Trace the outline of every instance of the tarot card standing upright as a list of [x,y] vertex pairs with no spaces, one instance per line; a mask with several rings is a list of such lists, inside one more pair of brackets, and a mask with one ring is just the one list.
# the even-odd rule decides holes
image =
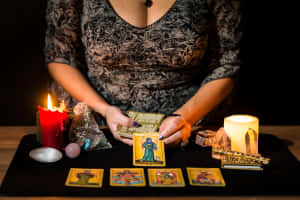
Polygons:
[[185,187],[185,184],[181,169],[179,168],[174,168],[168,169],[164,168],[161,168],[157,169],[148,169],[148,171],[149,183],[151,187]]
[[102,187],[103,175],[104,170],[102,169],[94,169],[76,168],[71,168],[68,175],[65,185],[67,186],[80,187]]
[[219,168],[191,168],[187,167],[187,171],[190,185],[197,186],[225,186],[225,182]]
[[123,186],[127,187],[134,186],[146,186],[146,184],[144,174],[144,169],[142,168],[111,168],[110,171],[110,185],[113,186]]
[[136,166],[166,166],[165,157],[164,144],[163,140],[158,140],[159,134],[157,133],[134,133],[133,136],[133,165]]

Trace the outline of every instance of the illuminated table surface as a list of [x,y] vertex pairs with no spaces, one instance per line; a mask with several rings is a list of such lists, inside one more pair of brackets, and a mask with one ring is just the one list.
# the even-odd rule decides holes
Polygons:
[[[21,139],[24,135],[31,134],[35,133],[35,127],[31,126],[14,126],[8,127],[4,126],[0,128],[0,183],[2,183],[3,178],[16,150]],[[260,125],[260,133],[268,133],[276,136],[285,141],[288,146],[290,151],[300,160],[300,125],[285,126],[271,125]],[[210,200],[215,199],[247,199],[251,200],[258,199],[292,199],[299,200],[300,198],[299,196],[267,196],[231,197],[216,197],[212,196],[206,197],[205,196],[200,198],[198,197],[189,197],[183,198],[186,199],[199,199],[203,200],[208,199]],[[121,198],[105,197],[89,197],[80,197],[76,198],[72,197],[0,197],[0,199],[11,199],[9,200],[18,199],[82,199],[119,199]],[[182,197],[145,197],[137,197],[133,198],[131,197],[124,197],[123,200],[132,199],[158,199],[156,198],[165,199],[183,199]]]

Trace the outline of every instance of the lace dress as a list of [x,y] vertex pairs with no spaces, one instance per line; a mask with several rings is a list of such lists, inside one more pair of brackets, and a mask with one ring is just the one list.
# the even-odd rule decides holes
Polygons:
[[[192,97],[201,86],[213,80],[229,77],[235,78],[240,67],[239,56],[239,44],[241,36],[240,27],[240,9],[238,1],[226,0],[177,0],[163,17],[145,28],[138,28],[128,23],[116,13],[108,0],[48,0],[46,16],[47,22],[45,53],[46,64],[53,62],[68,64],[80,70],[86,77],[94,89],[110,104],[119,107],[122,111],[133,110],[144,112],[156,112],[168,114],[172,113]],[[72,106],[77,102],[57,84],[53,83],[50,90],[60,99],[64,99],[68,106]]]

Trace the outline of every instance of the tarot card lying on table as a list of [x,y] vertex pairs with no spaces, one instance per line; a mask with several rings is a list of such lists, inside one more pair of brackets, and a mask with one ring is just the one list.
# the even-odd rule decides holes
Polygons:
[[158,133],[134,133],[133,136],[133,165],[136,166],[164,166],[166,165],[165,160],[164,141],[158,139],[159,135]]
[[224,186],[226,185],[220,170],[219,168],[191,168],[187,167],[187,169],[189,180],[190,185],[197,186]]
[[164,114],[154,113],[146,113],[131,111],[127,111],[127,116],[132,119],[136,121],[140,126],[138,127],[128,127],[120,126],[118,130],[117,129],[117,134],[119,134],[121,136],[129,138],[133,138],[133,133],[136,132],[156,132],[160,125],[160,124],[164,117]]
[[151,187],[185,187],[185,184],[181,169],[179,168],[175,168],[169,169],[161,168],[159,169],[148,169],[148,171],[149,183]]
[[69,172],[68,177],[65,184],[66,186],[81,187],[102,187],[103,173],[104,170],[102,169],[93,169],[75,168],[71,168]]
[[111,168],[110,171],[110,185],[113,186],[123,186],[127,187],[134,186],[146,186],[144,174],[144,169],[142,168]]

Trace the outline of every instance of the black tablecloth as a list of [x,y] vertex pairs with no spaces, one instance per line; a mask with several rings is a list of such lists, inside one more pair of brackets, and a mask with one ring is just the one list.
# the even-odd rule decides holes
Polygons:
[[[267,134],[259,134],[259,151],[263,156],[271,158],[271,163],[267,166],[265,166],[263,171],[251,171],[229,170],[222,169],[222,173],[226,183],[226,187],[197,187],[189,185],[186,169],[186,167],[220,167],[220,161],[211,158],[211,148],[203,148],[192,143],[187,148],[169,149],[166,150],[166,168],[181,168],[186,182],[186,187],[182,188],[151,188],[148,183],[146,187],[113,187],[109,186],[109,168],[124,168],[133,167],[132,162],[132,148],[126,145],[116,141],[111,141],[114,148],[110,149],[91,152],[82,152],[78,158],[74,159],[70,159],[64,156],[63,159],[55,163],[47,164],[40,163],[30,159],[28,155],[31,150],[39,146],[36,142],[35,135],[27,135],[23,137],[12,161],[8,169],[0,189],[0,196],[108,196],[194,196],[211,195],[215,196],[240,195],[300,195],[300,167],[299,162],[286,147],[283,142],[273,135]],[[70,168],[104,168],[103,188],[88,188],[68,187],[64,185]],[[147,181],[147,168],[144,166],[146,178]]]

